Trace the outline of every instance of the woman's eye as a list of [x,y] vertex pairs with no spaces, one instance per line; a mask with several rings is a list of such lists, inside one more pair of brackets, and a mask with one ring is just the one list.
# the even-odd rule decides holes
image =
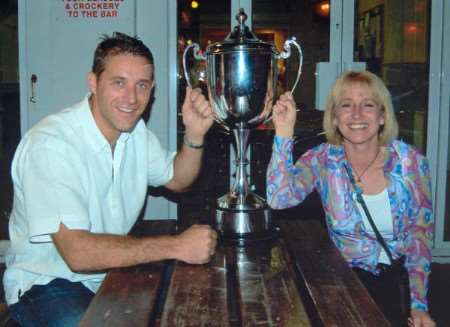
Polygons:
[[351,108],[351,104],[349,103],[342,103],[340,104],[339,104],[338,108],[343,109],[347,109],[347,110]]
[[376,108],[377,106],[376,104],[371,102],[368,102],[363,104],[363,108],[365,108],[367,110],[372,110]]

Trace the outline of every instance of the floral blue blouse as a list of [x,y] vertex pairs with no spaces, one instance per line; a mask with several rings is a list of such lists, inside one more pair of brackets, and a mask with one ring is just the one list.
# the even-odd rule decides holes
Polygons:
[[[292,156],[293,140],[275,136],[272,156],[267,173],[267,199],[270,206],[276,210],[294,206],[301,202],[315,189],[320,195],[325,214],[329,234],[334,243],[351,267],[359,267],[375,274],[379,273],[377,266],[381,247],[373,235],[367,233],[363,223],[362,214],[358,209],[354,197],[355,191],[344,168],[349,166],[342,146],[324,143],[308,151],[294,164]],[[428,288],[428,278],[430,271],[431,254],[430,250],[433,234],[433,219],[429,165],[427,159],[413,147],[401,141],[395,140],[386,146],[384,170],[388,183],[387,187],[393,220],[394,239],[387,241],[394,258],[402,255],[406,255],[405,266],[409,274],[411,294],[411,309],[428,310],[426,297]]]

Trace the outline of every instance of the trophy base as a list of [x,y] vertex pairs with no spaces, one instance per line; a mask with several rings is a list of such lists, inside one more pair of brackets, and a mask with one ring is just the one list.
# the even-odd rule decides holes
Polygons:
[[[278,236],[277,230],[272,227],[271,220],[271,213],[270,209],[265,202],[256,201],[260,203],[254,207],[245,206],[245,209],[225,207],[218,205],[215,211],[215,219],[214,224],[220,235],[220,238],[226,242],[235,244],[242,245],[258,241],[271,239]],[[218,203],[222,202],[219,199]]]
[[226,246],[230,245],[233,246],[243,247],[250,246],[253,244],[258,244],[262,242],[266,242],[265,243],[273,241],[277,239],[279,235],[279,228],[273,228],[261,233],[248,233],[244,234],[228,233],[220,233],[219,238],[220,243]]

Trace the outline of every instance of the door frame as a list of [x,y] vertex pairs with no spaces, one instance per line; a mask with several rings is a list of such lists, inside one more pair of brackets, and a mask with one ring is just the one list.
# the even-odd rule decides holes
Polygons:
[[[449,155],[449,145],[450,75],[450,2],[443,0],[430,0],[431,9],[430,18],[429,82],[428,99],[427,149],[426,155],[430,163],[435,225],[434,245],[432,249],[433,262],[450,263],[450,241],[444,241],[445,213],[446,198],[449,194],[447,182],[447,175]],[[354,46],[354,16],[355,0],[331,0],[330,43],[330,51],[342,55],[340,63],[341,71],[349,69],[351,64],[358,66],[358,63],[352,63]],[[337,42],[332,39],[340,35],[333,31],[341,22],[343,35]]]
[[[447,172],[449,168],[450,108],[450,2],[443,0],[430,0],[431,9],[430,26],[430,52],[428,105],[427,147],[426,155],[429,160],[432,179],[432,189],[434,209],[435,227],[434,245],[432,250],[433,262],[450,262],[450,241],[444,241],[445,213],[446,197],[450,195],[450,185],[447,185]],[[360,62],[353,62],[354,44],[354,38],[355,0],[330,0],[330,62],[318,63],[316,74],[316,108],[322,108],[330,87],[336,78],[344,71],[350,69],[364,69],[366,63]],[[239,7],[244,7],[249,17],[249,24],[251,24],[252,0],[231,0],[232,5],[231,22],[230,26],[233,26],[235,20],[233,12],[237,11]]]
[[431,25],[430,48],[429,103],[427,134],[427,156],[430,162],[430,166],[432,175],[432,186],[435,217],[435,232],[434,247],[432,251],[433,257],[433,261],[440,262],[450,262],[450,241],[444,241],[445,213],[446,197],[449,196],[449,191],[450,185],[447,185],[449,152],[450,86],[450,2],[443,0],[433,0],[431,3]]

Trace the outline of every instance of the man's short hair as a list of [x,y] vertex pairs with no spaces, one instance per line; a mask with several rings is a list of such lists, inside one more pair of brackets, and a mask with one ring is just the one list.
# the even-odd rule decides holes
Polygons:
[[98,78],[105,69],[106,59],[109,57],[124,54],[129,54],[146,58],[153,67],[153,56],[150,50],[141,40],[136,37],[132,37],[120,32],[114,32],[112,36],[103,35],[102,40],[98,45],[95,51],[92,69],[92,71]]
[[338,128],[334,123],[336,105],[339,99],[347,89],[357,85],[364,87],[370,92],[380,107],[384,116],[384,125],[380,126],[378,134],[378,141],[380,145],[386,145],[398,136],[398,124],[395,115],[390,93],[381,79],[374,74],[368,71],[346,71],[336,81],[331,90],[328,96],[324,115],[323,126],[326,136],[328,142],[337,145],[342,144],[343,138]]

